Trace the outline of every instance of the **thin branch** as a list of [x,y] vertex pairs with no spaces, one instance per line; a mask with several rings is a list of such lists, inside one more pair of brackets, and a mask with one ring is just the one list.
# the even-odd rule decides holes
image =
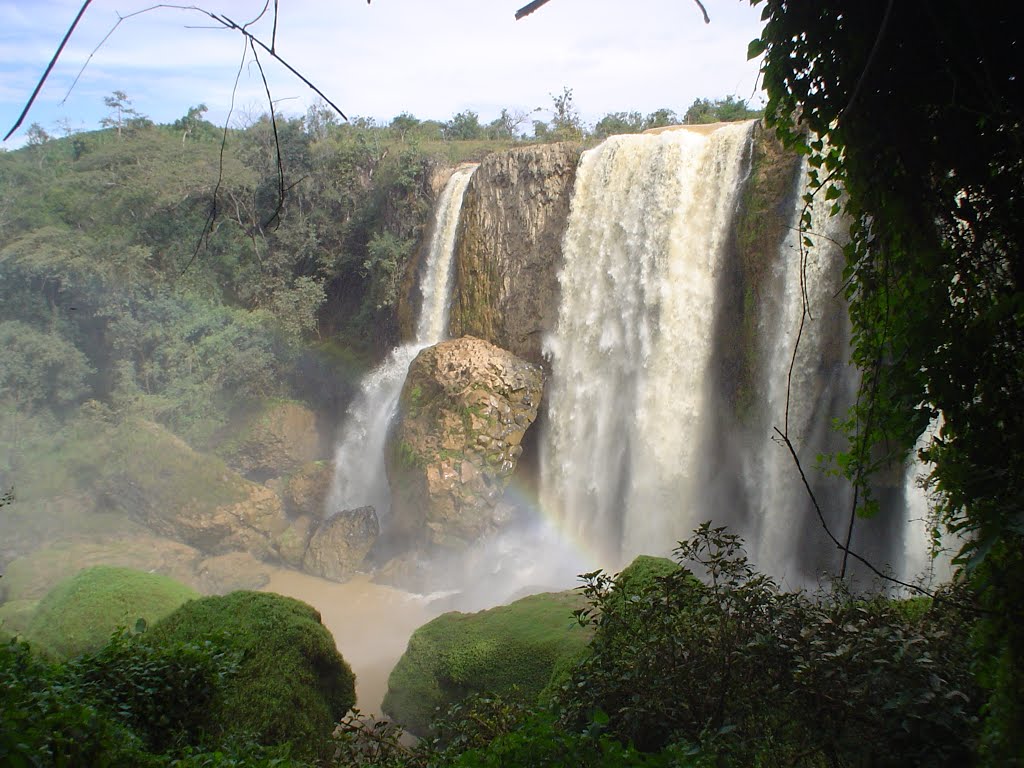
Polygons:
[[[226,16],[222,16],[194,5],[186,5],[159,3],[123,16],[118,15],[118,20],[92,52],[76,77],[64,100],[66,100],[79,80],[85,68],[99,50],[123,21],[159,9],[169,9],[195,12],[206,16],[224,28],[236,30],[250,42],[261,47],[290,72],[331,106],[344,120],[349,121],[345,113],[307,78],[276,53],[276,41],[278,0],[275,0],[275,8],[272,44],[268,46],[248,31],[247,27],[259,19],[266,12],[266,7],[257,18],[245,25],[239,25]],[[4,142],[21,126],[85,12],[93,0],[85,0],[75,19],[71,24],[15,124],[4,137]]]
[[69,40],[92,0],[85,0],[74,20],[68,29],[26,104],[13,127],[8,131],[3,140],[7,141],[22,124],[47,79]]
[[268,101],[271,106],[270,117],[275,146],[275,157],[278,179],[278,200],[276,208],[269,218],[262,225],[263,230],[268,228],[278,217],[283,207],[286,194],[283,163],[275,112],[274,104],[266,77],[251,37],[248,43],[252,52],[263,82]]
[[810,485],[794,446],[787,435],[777,428],[773,427],[774,432],[786,447],[794,461],[802,482],[816,512],[819,520],[826,534],[838,549],[859,561],[878,577],[926,596],[935,598],[936,594],[920,586],[908,583],[898,579],[880,570],[864,557],[853,551],[837,539],[830,529],[826,521],[822,510]]
[[208,239],[213,230],[213,226],[216,220],[218,212],[218,195],[224,178],[224,160],[231,116],[234,109],[238,86],[244,67],[247,47],[243,44],[242,58],[239,65],[232,91],[228,113],[225,119],[219,155],[219,163],[218,178],[212,196],[209,212],[190,259],[182,270],[179,276],[183,276],[195,261],[204,243],[208,244]]
[[[533,13],[549,2],[551,0],[534,0],[517,11],[514,19],[519,20]],[[705,24],[709,24],[711,20],[703,3],[702,0],[694,0],[702,13]]]

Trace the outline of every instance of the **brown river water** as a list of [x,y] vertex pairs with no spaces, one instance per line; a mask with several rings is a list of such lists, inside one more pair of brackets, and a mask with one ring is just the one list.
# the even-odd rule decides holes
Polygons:
[[380,714],[380,705],[387,688],[387,680],[391,670],[406,648],[409,638],[414,630],[438,614],[437,610],[430,611],[422,597],[371,582],[368,576],[360,575],[345,583],[336,583],[286,569],[273,569],[269,583],[261,589],[299,599],[311,605],[320,612],[324,624],[332,633],[338,648],[356,674],[357,707],[366,714]]

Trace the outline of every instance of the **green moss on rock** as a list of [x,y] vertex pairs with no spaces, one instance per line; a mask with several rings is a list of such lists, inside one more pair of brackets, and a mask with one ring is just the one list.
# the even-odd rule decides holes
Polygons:
[[319,612],[301,601],[271,593],[240,591],[223,596],[209,597],[189,602],[151,629],[149,641],[159,645],[217,639],[219,643],[241,652],[242,660],[237,674],[227,682],[219,707],[209,713],[210,725],[225,737],[248,737],[265,746],[291,742],[296,757],[326,757],[330,750],[329,738],[336,722],[355,704],[354,674],[339,652],[329,631],[322,625]]
[[576,656],[589,642],[591,634],[575,622],[571,613],[582,605],[581,597],[573,592],[532,595],[511,604],[472,614],[453,612],[444,614],[421,627],[411,637],[407,650],[393,670],[382,708],[390,716],[414,733],[425,734],[438,708],[443,709],[473,693],[498,693],[531,701],[536,699],[548,684],[560,660]]
[[97,650],[103,646],[118,627],[133,627],[140,617],[150,624],[166,616],[186,602],[199,596],[195,591],[165,576],[118,567],[96,566],[82,571],[54,587],[40,602],[25,632],[26,640],[50,656],[62,659]]

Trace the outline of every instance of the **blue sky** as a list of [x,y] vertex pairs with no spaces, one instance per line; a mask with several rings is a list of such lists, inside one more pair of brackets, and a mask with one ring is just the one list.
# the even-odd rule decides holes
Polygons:
[[[706,26],[693,0],[556,0],[517,23],[513,14],[527,0],[372,0],[280,0],[277,52],[324,91],[346,114],[386,121],[405,110],[421,118],[447,119],[466,108],[476,111],[484,121],[495,118],[502,107],[528,112],[540,106],[539,119],[550,118],[551,96],[571,87],[577,108],[589,124],[612,110],[650,112],[665,106],[681,113],[696,98],[733,94],[760,104],[756,62],[746,62],[746,46],[759,32],[759,12],[743,0],[704,0],[713,21]],[[14,147],[24,142],[24,128],[34,122],[59,135],[59,120],[73,129],[93,129],[106,113],[102,98],[117,89],[127,92],[137,110],[158,122],[172,122],[194,104],[207,103],[209,120],[225,121],[243,52],[243,40],[236,32],[205,28],[211,21],[197,12],[163,8],[125,20],[93,58],[69,96],[68,89],[87,58],[119,18],[154,4],[132,0],[94,0],[21,131],[3,146]],[[81,0],[0,0],[0,134],[11,126],[80,5]],[[301,115],[316,96],[273,61],[264,63],[279,111]],[[241,72],[232,120],[241,124],[267,110],[258,71],[248,63]],[[258,14],[265,0],[195,0],[199,6],[243,23]],[[252,31],[269,42],[271,25],[260,22]]]

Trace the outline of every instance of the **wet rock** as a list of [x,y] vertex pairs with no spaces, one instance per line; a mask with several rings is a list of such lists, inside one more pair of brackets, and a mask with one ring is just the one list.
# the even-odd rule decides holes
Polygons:
[[322,522],[312,535],[302,561],[302,567],[307,573],[343,583],[359,569],[380,533],[380,527],[374,508],[368,506],[350,510],[345,510]]
[[581,149],[577,144],[563,143],[516,148],[487,156],[476,170],[465,195],[460,220],[460,241],[455,256],[455,288],[450,324],[453,336],[471,335],[483,338],[535,364],[546,366],[541,347],[543,335],[552,330],[557,319],[559,293],[557,275],[561,262],[561,245],[567,225],[570,201]]
[[305,515],[318,519],[322,517],[327,496],[330,490],[333,473],[333,465],[328,461],[317,461],[304,464],[283,481],[281,492],[287,513],[294,517]]
[[481,339],[466,337],[441,343],[422,351],[412,363],[401,396],[398,419],[388,444],[388,477],[392,495],[391,528],[398,538],[419,546],[461,549],[497,527],[496,508],[522,451],[521,443],[527,427],[535,420],[544,379],[540,368]]

